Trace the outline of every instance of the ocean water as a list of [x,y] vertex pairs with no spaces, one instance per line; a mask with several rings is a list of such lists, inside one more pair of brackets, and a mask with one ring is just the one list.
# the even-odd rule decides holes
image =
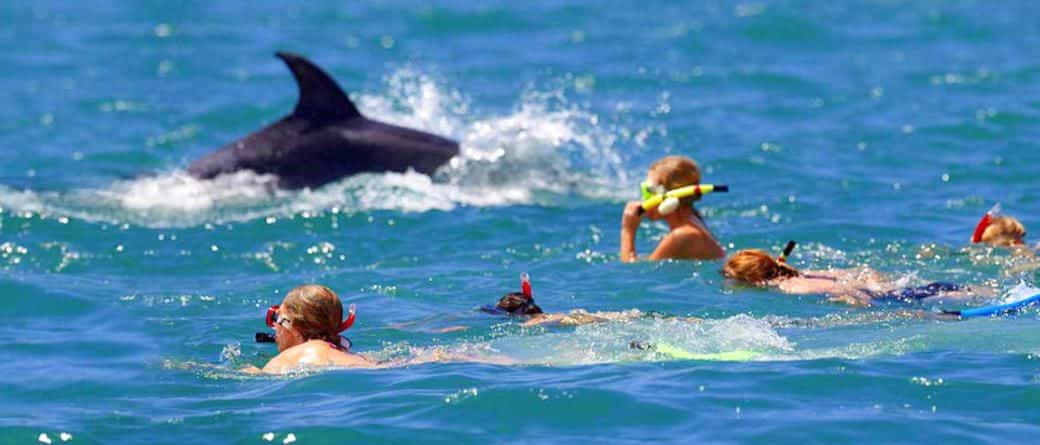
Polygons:
[[[791,261],[804,269],[869,265],[910,285],[940,280],[991,286],[1002,294],[1018,284],[1038,285],[1037,260],[965,245],[976,220],[996,201],[1031,228],[1040,227],[1040,58],[1040,27],[1033,2],[870,1],[532,2],[288,2],[6,2],[0,5],[0,290],[0,443],[603,443],[1025,443],[1040,435],[1040,341],[1038,312],[957,322],[915,317],[912,312],[983,305],[989,300],[851,308],[825,301],[733,286],[720,279],[720,262],[618,263],[618,230],[623,203],[636,198],[647,164],[668,153],[692,156],[703,166],[705,181],[730,184],[732,193],[707,196],[698,206],[729,251],[756,246],[776,251],[788,238],[801,241]],[[431,178],[415,173],[358,175],[315,190],[275,191],[267,178],[245,173],[212,181],[195,181],[183,173],[188,162],[289,112],[297,89],[273,51],[299,51],[331,72],[367,116],[459,139],[463,153]],[[440,354],[459,360],[375,370],[339,370],[284,377],[251,377],[235,371],[246,364],[263,365],[275,348],[251,342],[267,308],[298,283],[325,283],[359,308],[358,322],[350,332],[356,350],[399,362]],[[638,309],[665,315],[575,328],[529,329],[473,310],[516,288],[519,275],[530,272],[539,304],[550,311]],[[631,340],[669,343],[695,353],[755,350],[752,361],[679,360],[628,347]],[[636,247],[645,255],[666,228],[644,223]],[[703,323],[686,323],[669,316],[703,316]]]

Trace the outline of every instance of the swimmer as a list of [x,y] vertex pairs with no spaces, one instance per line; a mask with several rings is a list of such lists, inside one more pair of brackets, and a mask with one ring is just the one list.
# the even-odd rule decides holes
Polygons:
[[1002,215],[999,202],[985,214],[979,221],[973,233],[971,240],[972,244],[984,244],[997,247],[1005,247],[1026,250],[1026,243],[1024,239],[1026,235],[1026,230],[1023,224],[1016,218]]
[[305,369],[354,368],[388,368],[436,362],[476,362],[503,365],[516,364],[509,357],[474,355],[466,351],[454,351],[439,347],[423,348],[413,348],[413,356],[380,361],[350,351],[350,341],[339,334],[350,328],[354,321],[355,313],[352,304],[346,320],[342,321],[343,307],[337,295],[329,288],[319,285],[304,285],[291,290],[280,305],[269,308],[265,320],[275,331],[274,337],[261,332],[256,335],[257,342],[276,342],[280,353],[270,360],[262,369],[251,365],[240,371],[252,374],[284,374]]
[[[359,354],[351,353],[349,340],[343,339],[340,334],[353,323],[354,313],[352,309],[347,320],[343,322],[343,307],[337,295],[328,287],[317,285],[303,285],[288,292],[280,305],[270,308],[267,317],[268,325],[275,329],[274,342],[278,345],[279,354],[270,360],[262,369],[252,366],[241,370],[250,373],[280,374],[304,367],[333,367],[366,368],[376,367],[377,363]],[[259,342],[263,335],[257,334]]]
[[[684,187],[700,184],[701,175],[698,165],[691,159],[680,156],[667,156],[653,163],[649,169],[646,180],[642,185],[643,201],[628,202],[623,213],[620,235],[620,259],[624,262],[635,262],[638,258],[635,248],[635,236],[643,216],[656,220],[664,220],[669,226],[669,233],[662,238],[657,247],[647,258],[651,260],[674,259],[695,259],[710,260],[725,257],[725,251],[708,229],[700,214],[693,205],[710,186],[705,185],[705,190],[696,190],[687,196],[676,199],[663,197],[670,191],[674,192]],[[726,191],[725,186],[718,186],[718,191]]]
[[[544,325],[567,326],[578,326],[588,324],[615,321],[625,321],[656,315],[652,313],[645,313],[636,309],[621,311],[589,312],[583,309],[574,309],[567,313],[544,313],[539,306],[535,304],[528,275],[524,273],[521,277],[521,292],[512,292],[501,297],[495,306],[486,306],[480,309],[488,313],[527,318],[521,325],[526,327]],[[702,320],[695,317],[686,317],[681,320],[693,322]]]
[[801,271],[787,264],[786,256],[794,246],[793,240],[785,251],[785,255],[775,258],[766,252],[758,249],[742,250],[731,256],[724,266],[722,273],[728,279],[756,286],[771,287],[788,294],[826,294],[830,301],[841,302],[857,306],[869,306],[872,302],[889,301],[911,302],[936,297],[962,298],[980,295],[988,290],[947,283],[935,282],[919,287],[896,287],[880,273],[867,267],[818,271]]

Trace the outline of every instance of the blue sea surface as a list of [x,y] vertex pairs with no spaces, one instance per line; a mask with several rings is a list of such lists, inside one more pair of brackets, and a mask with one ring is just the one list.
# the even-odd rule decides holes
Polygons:
[[[1000,296],[1018,284],[1037,285],[1040,260],[967,245],[977,219],[996,202],[1031,228],[1040,227],[1040,28],[1034,1],[712,1],[342,2],[125,2],[100,0],[89,2],[5,2],[0,5],[0,326],[0,443],[613,443],[1030,443],[1040,434],[1040,313],[1032,308],[1014,316],[952,321],[919,314],[991,303],[988,298],[859,308],[725,283],[720,262],[674,261],[621,264],[617,256],[621,207],[635,197],[649,163],[669,153],[690,156],[701,164],[705,182],[730,184],[731,193],[706,196],[697,206],[728,251],[755,247],[777,251],[789,238],[801,242],[790,261],[801,268],[870,266],[910,286],[938,280],[993,287]],[[431,177],[412,172],[357,175],[314,190],[277,191],[268,178],[245,173],[199,182],[184,173],[189,161],[286,115],[298,97],[291,75],[273,52],[298,51],[328,70],[367,116],[460,140],[463,153]],[[298,284],[325,283],[358,308],[358,322],[350,332],[356,351],[399,362],[440,356],[451,360],[373,370],[336,370],[281,377],[251,377],[236,370],[272,358],[275,347],[251,342],[266,309]],[[638,310],[659,315],[573,328],[530,328],[474,310],[517,288],[521,272],[531,273],[537,302],[549,312]],[[630,350],[631,341],[669,344],[696,354],[755,351],[751,361],[679,360],[652,350]],[[638,233],[637,250],[646,255],[668,228],[645,222]]]

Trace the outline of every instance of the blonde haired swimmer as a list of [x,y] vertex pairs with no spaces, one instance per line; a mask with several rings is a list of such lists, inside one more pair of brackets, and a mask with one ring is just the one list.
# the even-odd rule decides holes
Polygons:
[[[837,269],[821,271],[801,271],[787,264],[784,255],[776,259],[765,251],[754,249],[745,249],[731,256],[724,266],[722,272],[725,277],[734,281],[755,286],[771,287],[788,294],[821,294],[829,296],[830,301],[840,302],[861,306],[868,306],[874,302],[887,300],[909,302],[935,297],[963,298],[992,292],[992,290],[963,286],[951,283],[935,282],[920,287],[905,287],[894,285],[881,274],[867,267],[852,269]],[[785,251],[787,255],[793,247],[793,240]]]
[[994,206],[981,217],[973,233],[971,240],[973,244],[985,244],[1000,247],[1025,247],[1026,230],[1023,224],[1014,217],[1002,215],[1001,207],[999,203]]
[[[377,366],[376,362],[358,354],[351,353],[349,340],[343,339],[340,334],[353,324],[355,316],[352,305],[348,318],[343,321],[343,306],[337,295],[330,289],[324,286],[311,284],[300,286],[288,292],[280,305],[271,307],[268,311],[265,322],[276,331],[272,340],[278,345],[279,353],[262,368],[249,367],[242,370],[246,372],[279,374],[306,367],[354,367],[365,368]],[[262,342],[271,340],[268,336],[257,334],[257,341]]]
[[646,180],[641,187],[644,200],[628,202],[624,210],[621,224],[619,257],[624,262],[635,262],[638,258],[635,248],[635,236],[643,216],[656,220],[664,220],[669,226],[669,233],[662,238],[657,247],[647,258],[651,260],[672,259],[720,259],[726,253],[708,229],[701,216],[692,204],[705,193],[728,191],[728,186],[700,184],[701,174],[696,162],[689,158],[680,156],[667,156],[653,163],[649,168]]

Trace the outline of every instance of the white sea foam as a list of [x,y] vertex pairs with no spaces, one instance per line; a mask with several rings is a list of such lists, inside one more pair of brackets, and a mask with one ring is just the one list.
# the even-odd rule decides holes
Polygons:
[[999,302],[1003,304],[1013,303],[1030,297],[1035,295],[1040,294],[1040,288],[1032,286],[1024,282],[1020,282],[1015,286],[1008,290],[1004,296]]
[[650,344],[664,343],[694,353],[708,354],[735,351],[753,351],[768,359],[795,354],[795,345],[782,335],[765,320],[743,315],[724,319],[695,321],[680,319],[653,319],[641,318],[626,322],[601,323],[581,326],[572,331],[543,332],[539,329],[529,330],[525,336],[503,336],[492,341],[493,348],[505,355],[523,363],[563,366],[650,360],[658,360],[664,358],[651,350],[632,349],[629,345],[634,341]]
[[368,117],[452,137],[460,141],[461,153],[431,178],[414,172],[357,175],[317,189],[290,192],[276,189],[274,177],[241,172],[209,180],[197,180],[179,168],[154,176],[116,182],[101,189],[79,189],[63,192],[17,191],[0,187],[0,206],[14,210],[101,221],[137,224],[151,227],[188,226],[289,216],[302,212],[319,212],[334,208],[346,211],[391,210],[414,212],[454,209],[458,206],[488,207],[520,204],[563,205],[573,196],[595,199],[620,199],[627,195],[623,161],[614,146],[617,138],[599,127],[597,116],[569,103],[560,91],[524,93],[515,109],[502,114],[474,113],[461,93],[444,88],[426,76],[404,68],[385,79],[388,89],[384,94],[362,94],[355,100]]

